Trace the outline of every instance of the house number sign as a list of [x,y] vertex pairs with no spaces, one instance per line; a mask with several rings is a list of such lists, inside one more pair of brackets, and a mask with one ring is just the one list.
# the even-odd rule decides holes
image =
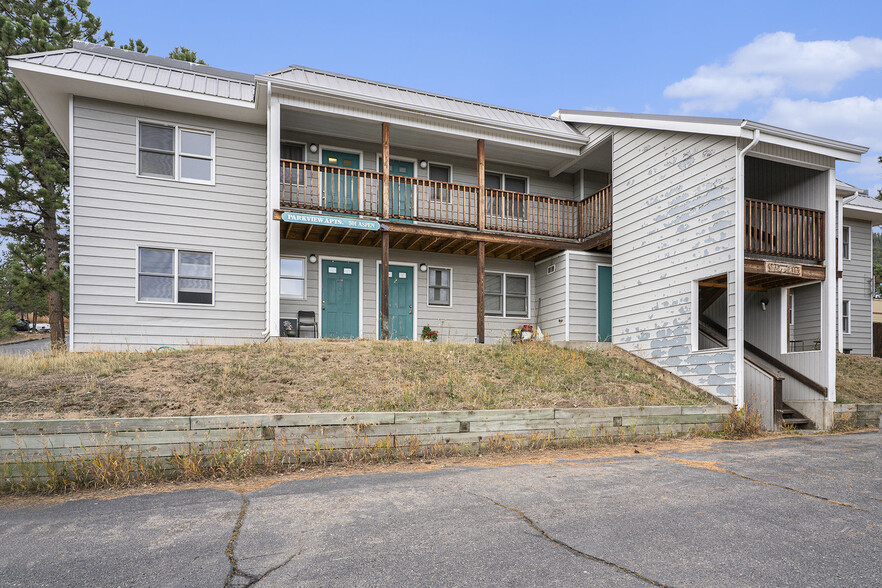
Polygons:
[[349,229],[358,229],[372,231],[376,231],[380,229],[380,225],[378,221],[360,219],[301,213],[289,212],[283,212],[281,220],[291,223],[308,224]]
[[765,269],[766,273],[779,274],[800,277],[802,276],[802,266],[797,264],[791,264],[776,262],[765,262]]

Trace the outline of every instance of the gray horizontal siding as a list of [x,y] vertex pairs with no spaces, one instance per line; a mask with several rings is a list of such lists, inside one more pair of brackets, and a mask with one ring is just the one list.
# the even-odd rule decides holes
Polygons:
[[[417,271],[417,299],[416,318],[417,336],[425,324],[439,331],[439,340],[454,342],[474,342],[476,337],[477,291],[476,257],[392,249],[390,253],[390,260],[393,265],[397,262],[452,268],[452,307],[429,306],[427,295],[427,273]],[[378,290],[377,277],[381,251],[377,248],[315,243],[283,239],[281,247],[282,255],[339,257],[362,260],[363,281],[362,304],[362,337],[374,340],[377,336],[376,322],[378,314],[377,297]],[[508,339],[512,328],[525,324],[535,324],[536,302],[534,264],[529,262],[486,258],[486,272],[512,272],[530,275],[530,318],[485,317],[485,341],[490,342]],[[307,264],[307,298],[303,300],[280,299],[280,318],[296,318],[297,310],[320,311],[318,293],[319,263]]]
[[[565,253],[560,253],[535,264],[537,306],[539,310],[537,323],[546,335],[553,341],[566,341],[566,287],[568,268]],[[554,271],[550,275],[547,271],[553,266]]]
[[[616,128],[613,142],[613,342],[726,400],[733,401],[735,393],[734,315],[735,225],[735,139],[661,131]],[[729,349],[696,353],[691,348],[692,282],[725,273],[729,275],[728,323],[730,335]]]
[[607,254],[571,251],[569,256],[570,314],[570,341],[593,342],[597,341],[597,265],[611,265],[611,256]]
[[[851,302],[851,325],[850,334],[843,334],[843,348],[852,348],[852,353],[872,355],[872,298],[868,284],[873,275],[872,266],[872,228],[870,222],[855,219],[843,218],[843,226],[851,227],[850,259],[843,259],[842,298]],[[837,327],[841,330],[841,319]]]
[[[74,219],[73,227],[74,259],[72,275],[74,316],[72,333],[75,349],[117,349],[261,341],[265,323],[266,240],[265,129],[257,126],[79,98],[75,100],[73,157]],[[216,130],[216,183],[212,186],[136,177],[136,131],[138,118],[190,125]],[[215,302],[212,306],[141,303],[136,302],[137,246],[181,248],[215,252]]]

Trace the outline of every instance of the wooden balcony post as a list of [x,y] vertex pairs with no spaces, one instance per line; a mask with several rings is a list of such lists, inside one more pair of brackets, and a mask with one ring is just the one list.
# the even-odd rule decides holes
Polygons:
[[388,220],[390,213],[390,184],[389,180],[390,172],[390,146],[389,123],[384,122],[382,125],[382,204],[381,209],[383,218]]
[[[479,232],[485,230],[486,210],[485,183],[485,144],[483,139],[477,139],[477,182],[478,192],[477,196],[478,200],[477,205],[477,228]],[[483,342],[483,318],[480,322],[481,328],[481,342]],[[478,251],[483,251],[482,244]],[[483,264],[483,253],[481,259]]]
[[[477,342],[483,344],[485,337],[484,321],[485,309],[485,241],[478,241],[477,248],[477,323],[476,327],[477,335]],[[484,145],[481,141],[479,144]]]
[[390,238],[388,230],[383,230],[382,235],[381,272],[380,280],[381,302],[380,306],[381,314],[381,340],[389,340],[389,261],[390,257],[389,252]]

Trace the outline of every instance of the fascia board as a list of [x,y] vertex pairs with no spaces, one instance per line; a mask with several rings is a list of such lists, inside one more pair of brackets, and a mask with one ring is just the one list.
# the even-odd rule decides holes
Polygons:
[[599,115],[564,113],[557,111],[554,115],[565,122],[572,123],[593,124],[612,127],[618,126],[642,128],[678,132],[724,136],[751,138],[751,133],[743,133],[740,126],[704,122],[682,121],[618,117],[613,118]]
[[882,225],[882,210],[866,207],[846,204],[842,206],[843,212],[843,217],[869,221],[874,225],[872,226]]
[[573,145],[584,146],[588,142],[576,131],[566,135],[559,133],[528,128],[518,125],[509,125],[489,121],[485,118],[460,114],[455,114],[437,109],[422,107],[414,107],[398,102],[369,98],[359,94],[324,89],[285,80],[263,76],[256,76],[260,81],[271,82],[274,90],[286,91],[291,93],[326,99],[331,98],[341,99],[353,103],[363,105],[368,104],[395,111],[399,111],[434,118],[440,120],[453,120],[499,131],[548,139]]

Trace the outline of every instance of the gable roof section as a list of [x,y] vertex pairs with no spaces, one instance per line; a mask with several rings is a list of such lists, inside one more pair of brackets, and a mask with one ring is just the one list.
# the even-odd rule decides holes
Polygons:
[[561,119],[432,93],[299,66],[293,65],[287,68],[259,76],[283,87],[315,93],[354,99],[382,106],[408,110],[419,113],[428,113],[474,123],[484,123],[557,138],[584,143],[585,137]]
[[114,80],[145,84],[162,88],[190,92],[234,100],[253,101],[255,96],[254,76],[190,63],[169,58],[163,58],[74,40],[73,47],[55,51],[25,55],[11,56],[10,60],[86,74],[90,74]]
[[869,151],[866,147],[812,135],[744,119],[644,114],[575,110],[562,110],[557,111],[552,115],[568,123],[631,127],[725,136],[752,139],[756,131],[760,132],[761,142],[813,152],[845,161],[858,162],[861,155]]
[[843,199],[843,217],[870,221],[873,226],[882,225],[882,202],[866,195],[866,192]]

